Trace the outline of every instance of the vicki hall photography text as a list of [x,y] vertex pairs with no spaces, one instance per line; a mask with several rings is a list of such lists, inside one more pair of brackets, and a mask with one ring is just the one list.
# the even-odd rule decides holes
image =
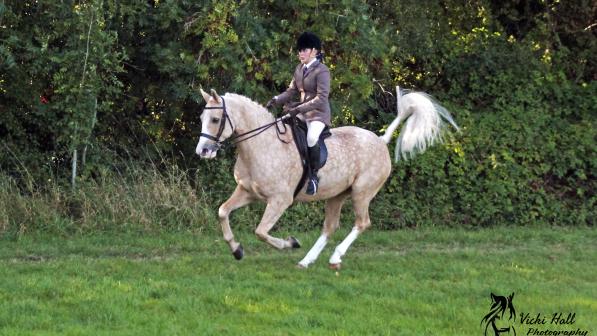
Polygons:
[[551,314],[546,314],[538,313],[534,315],[522,312],[520,316],[520,325],[529,327],[525,335],[530,336],[561,336],[580,335],[584,336],[589,335],[589,331],[575,326],[577,319],[576,313],[565,313],[559,312]]

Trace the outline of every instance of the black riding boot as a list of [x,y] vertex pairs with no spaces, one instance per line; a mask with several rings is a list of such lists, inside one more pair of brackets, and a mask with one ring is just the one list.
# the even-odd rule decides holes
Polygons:
[[313,195],[317,193],[319,179],[318,181],[317,173],[319,168],[320,152],[320,147],[318,143],[312,147],[308,147],[309,161],[309,179],[306,192],[309,195]]

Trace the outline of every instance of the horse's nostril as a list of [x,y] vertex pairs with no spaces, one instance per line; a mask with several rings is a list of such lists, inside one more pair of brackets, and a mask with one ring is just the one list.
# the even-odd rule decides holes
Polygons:
[[203,148],[201,152],[202,155],[206,155],[208,153],[208,149],[207,148]]

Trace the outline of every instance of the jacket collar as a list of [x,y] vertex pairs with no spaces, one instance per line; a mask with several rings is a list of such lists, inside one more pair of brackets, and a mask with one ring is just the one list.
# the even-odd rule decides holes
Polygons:
[[[307,69],[306,73],[303,74],[303,78],[306,78],[313,70],[314,69],[320,64],[319,60],[315,59],[314,61],[310,62],[308,66],[307,65]],[[305,64],[304,66],[300,69],[304,69]],[[302,74],[302,71],[301,72]]]

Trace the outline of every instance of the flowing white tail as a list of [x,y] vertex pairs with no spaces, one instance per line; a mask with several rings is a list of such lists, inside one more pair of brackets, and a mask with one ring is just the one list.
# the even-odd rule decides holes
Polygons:
[[391,140],[393,132],[397,129],[402,121],[406,120],[406,123],[398,137],[395,155],[395,160],[398,161],[401,157],[407,159],[418,153],[422,152],[428,147],[441,140],[441,132],[443,125],[443,120],[447,121],[458,130],[460,130],[449,113],[446,109],[437,103],[427,94],[420,92],[409,93],[402,96],[401,92],[398,86],[396,87],[397,101],[397,117],[389,126],[382,138],[388,145]]

